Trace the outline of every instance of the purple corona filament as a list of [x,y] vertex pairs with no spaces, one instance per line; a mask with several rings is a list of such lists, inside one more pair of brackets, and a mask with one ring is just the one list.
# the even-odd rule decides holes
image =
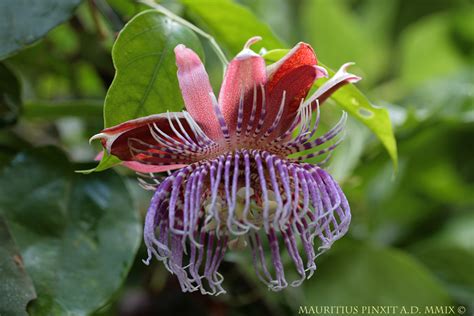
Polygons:
[[[338,184],[322,167],[331,153],[343,139],[341,135],[348,115],[343,113],[340,121],[324,135],[317,136],[320,114],[320,104],[342,85],[361,79],[347,72],[348,63],[309,97],[307,95],[314,81],[321,77],[327,77],[327,73],[318,63],[310,45],[300,43],[278,62],[266,67],[263,58],[249,48],[260,38],[256,37],[249,40],[242,51],[230,62],[218,99],[214,95],[206,72],[198,56],[191,50],[179,44],[175,49],[180,86],[187,111],[154,115],[129,121],[105,130],[92,138],[101,140],[105,150],[123,160],[126,166],[138,172],[140,184],[145,188],[155,191],[145,220],[144,239],[148,252],[147,265],[153,257],[163,262],[166,268],[177,277],[184,292],[201,291],[204,295],[225,293],[219,267],[227,251],[249,250],[257,277],[271,289],[277,291],[289,286],[298,286],[316,270],[315,259],[348,231],[351,217],[348,201]],[[289,280],[287,269],[294,269],[298,278]],[[324,155],[318,164],[311,164],[304,161]],[[161,181],[157,173],[168,171],[169,175]],[[290,262],[283,261],[285,251]]]

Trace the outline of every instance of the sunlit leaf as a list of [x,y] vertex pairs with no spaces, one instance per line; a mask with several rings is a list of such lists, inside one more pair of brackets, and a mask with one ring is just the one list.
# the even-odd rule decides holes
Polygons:
[[0,63],[0,128],[10,125],[15,123],[20,113],[21,105],[21,94],[20,83],[12,71],[2,63]]
[[84,176],[73,172],[78,166],[71,164],[62,152],[55,148],[48,147],[20,153],[4,170],[0,177],[0,186],[2,190],[0,197],[0,212],[6,219],[23,257],[25,267],[32,279],[39,297],[31,306],[30,315],[86,315],[104,305],[120,286],[126,276],[135,256],[140,240],[140,220],[130,195],[122,179],[112,171]]
[[[331,97],[339,106],[365,125],[377,136],[384,146],[391,158],[396,171],[398,165],[396,140],[393,131],[389,115],[386,109],[372,105],[369,100],[365,97],[363,93],[352,84],[348,84],[337,91]],[[278,49],[267,52],[264,56],[267,62],[272,63],[283,57],[289,51],[284,49]],[[315,82],[314,86],[319,87],[329,79],[321,78]],[[323,66],[327,69],[330,77],[336,73],[320,63]]]
[[45,35],[49,31],[56,26],[67,20],[73,14],[74,10],[81,0],[52,0],[32,1],[2,0],[0,4],[0,60],[32,44]]
[[[449,305],[450,299],[446,292],[430,273],[415,260],[407,254],[396,250],[377,247],[366,243],[346,240],[334,246],[323,258],[319,264],[316,277],[304,283],[306,301],[312,305],[335,306],[365,306],[369,305],[416,306],[422,308],[427,305]],[[390,314],[397,315],[404,314],[399,309]],[[353,314],[363,314],[361,310]]]
[[8,229],[7,225],[1,215],[0,217],[0,303],[0,315],[28,315],[26,311],[26,307],[29,301],[33,300],[36,296],[34,287],[30,277],[24,268],[23,261]]
[[186,7],[186,11],[197,24],[214,36],[220,45],[222,45],[229,50],[231,54],[235,55],[242,49],[243,45],[250,37],[257,36],[261,36],[263,40],[252,47],[257,50],[264,46],[267,49],[277,49],[285,46],[281,42],[272,32],[266,24],[261,22],[250,10],[230,0],[180,0]]

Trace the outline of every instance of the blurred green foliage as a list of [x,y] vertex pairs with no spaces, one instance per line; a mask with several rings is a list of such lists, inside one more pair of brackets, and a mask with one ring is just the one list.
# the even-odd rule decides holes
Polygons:
[[[122,169],[87,176],[74,174],[74,170],[88,168],[98,149],[88,145],[88,138],[103,128],[102,106],[120,102],[112,96],[133,92],[138,99],[145,93],[133,86],[134,78],[150,81],[150,77],[133,68],[120,70],[120,58],[126,54],[165,49],[162,42],[147,42],[147,36],[138,42],[118,44],[111,50],[119,32],[132,17],[136,25],[150,23],[144,17],[161,20],[157,13],[139,13],[150,8],[129,0],[60,1],[37,2],[32,8],[19,8],[20,2],[9,0],[0,5],[0,193],[0,315],[24,315],[27,302],[37,294],[37,299],[28,304],[28,313],[39,315],[155,315],[159,314],[296,315],[300,305],[462,305],[474,312],[474,25],[474,5],[469,0],[334,0],[238,0],[160,1],[164,6],[213,35],[230,57],[237,52],[250,33],[268,37],[258,46],[268,49],[287,48],[299,41],[306,41],[314,47],[319,59],[333,69],[348,61],[356,62],[354,72],[365,78],[358,85],[372,103],[387,108],[396,133],[399,156],[399,172],[394,175],[390,159],[381,145],[361,122],[349,119],[346,140],[333,157],[329,169],[341,182],[352,207],[353,220],[349,234],[318,260],[318,272],[300,287],[277,293],[269,292],[258,282],[246,256],[240,253],[230,253],[222,267],[229,294],[216,298],[182,294],[176,281],[160,264],[145,267],[140,260],[146,256],[143,248],[138,249],[141,221],[151,195],[136,186],[133,175]],[[206,56],[206,66],[216,87],[222,78],[222,69],[208,41],[199,41],[188,29],[182,29],[176,42],[184,42]],[[323,127],[337,120],[341,111],[336,100],[329,100],[322,109]],[[152,95],[151,103],[167,103],[177,99],[176,107],[183,105],[178,90],[167,96]],[[137,115],[136,105],[124,108],[124,117]],[[162,77],[175,81],[173,69],[163,69]],[[163,82],[157,80],[150,85],[157,94]],[[141,60],[144,69],[156,66],[145,58]],[[19,250],[24,263],[14,265]],[[146,108],[142,114],[152,113],[154,109]],[[34,12],[40,3],[46,7]],[[13,301],[4,293],[16,295]]]

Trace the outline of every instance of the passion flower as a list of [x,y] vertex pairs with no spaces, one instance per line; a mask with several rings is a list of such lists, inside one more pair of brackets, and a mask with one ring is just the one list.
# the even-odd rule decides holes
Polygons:
[[[179,83],[187,111],[154,115],[132,120],[104,130],[92,138],[101,140],[105,149],[140,172],[155,172],[170,171],[168,176],[160,183],[147,187],[155,190],[145,221],[144,238],[148,251],[147,265],[153,256],[162,261],[168,270],[177,276],[183,292],[200,290],[204,294],[219,294],[225,292],[222,286],[223,278],[218,269],[228,249],[251,249],[256,274],[271,290],[281,290],[289,285],[297,286],[316,271],[315,258],[348,231],[351,215],[347,199],[336,181],[320,165],[303,162],[309,158],[329,154],[342,139],[339,135],[343,129],[346,115],[327,133],[318,137],[319,105],[342,85],[361,79],[345,70],[351,63],[343,65],[336,74],[311,95],[307,95],[315,80],[327,76],[327,71],[318,64],[313,50],[308,44],[299,43],[282,59],[267,67],[263,58],[249,48],[259,38],[255,36],[247,42],[242,51],[229,63],[218,99],[214,94],[204,67],[197,54],[183,45],[178,45],[175,49]],[[287,282],[282,257],[283,250],[287,252],[299,277],[295,280]],[[317,112],[316,119],[312,121],[312,112]]]

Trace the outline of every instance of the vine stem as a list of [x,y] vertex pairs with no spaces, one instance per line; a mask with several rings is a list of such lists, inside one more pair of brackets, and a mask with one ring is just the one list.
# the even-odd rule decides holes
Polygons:
[[228,61],[224,53],[213,36],[212,36],[188,21],[178,16],[163,6],[156,3],[151,0],[140,0],[138,1],[156,10],[171,19],[183,25],[205,38],[209,41],[213,49],[223,65],[224,69],[224,74],[226,69],[229,62]]

